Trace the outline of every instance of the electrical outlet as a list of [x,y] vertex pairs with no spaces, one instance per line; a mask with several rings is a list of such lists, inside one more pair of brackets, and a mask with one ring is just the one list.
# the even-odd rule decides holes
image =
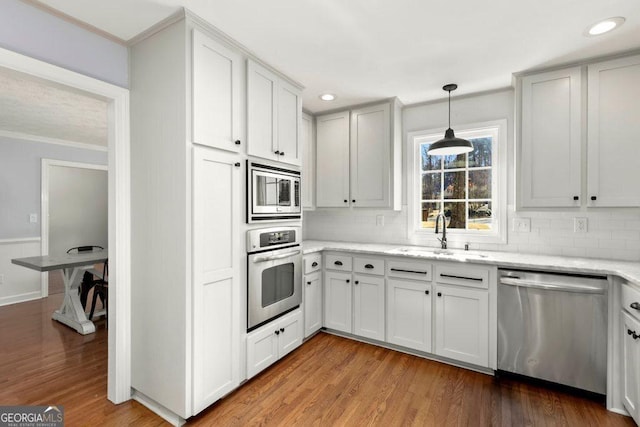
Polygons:
[[530,218],[514,218],[513,221],[513,231],[518,232],[530,232],[531,230],[531,222]]
[[384,224],[385,220],[384,215],[377,215],[376,218],[376,226],[384,226]]
[[588,230],[588,220],[587,218],[583,218],[575,217],[574,220],[574,232],[577,233],[586,233]]
[[33,213],[29,215],[29,222],[32,223],[37,223],[38,219],[38,215],[34,213]]

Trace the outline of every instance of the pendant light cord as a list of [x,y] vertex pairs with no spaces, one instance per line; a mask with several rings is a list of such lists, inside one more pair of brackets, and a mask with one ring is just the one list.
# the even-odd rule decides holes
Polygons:
[[447,92],[449,93],[449,102],[448,100],[449,108],[449,123],[448,128],[450,128],[450,120],[451,114],[450,103],[451,91]]

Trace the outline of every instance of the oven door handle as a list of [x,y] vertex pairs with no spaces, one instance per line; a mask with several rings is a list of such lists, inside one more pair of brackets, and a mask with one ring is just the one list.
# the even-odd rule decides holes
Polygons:
[[286,258],[300,254],[300,253],[299,249],[298,251],[286,252],[288,253],[277,255],[269,256],[257,257],[253,259],[253,262],[256,263],[270,261],[272,261]]

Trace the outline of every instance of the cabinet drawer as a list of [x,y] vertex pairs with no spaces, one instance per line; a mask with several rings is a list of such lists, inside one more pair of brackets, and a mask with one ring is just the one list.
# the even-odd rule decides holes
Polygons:
[[384,260],[379,259],[363,258],[354,258],[353,263],[353,269],[355,272],[362,273],[378,275],[384,275]]
[[640,320],[640,290],[626,283],[622,285],[621,302],[623,309],[630,313],[631,315]]
[[316,254],[312,254],[304,256],[303,260],[304,266],[304,274],[309,274],[313,272],[321,269],[322,265],[322,256],[320,252]]
[[431,264],[423,262],[417,262],[393,260],[387,260],[387,273],[388,277],[393,277],[410,279],[424,281],[432,281],[432,268]]
[[328,269],[343,271],[352,271],[352,257],[344,255],[328,254],[330,255],[325,255],[325,268]]
[[489,279],[489,272],[486,268],[463,265],[436,265],[435,270],[436,273],[435,278],[436,283],[450,284],[469,287],[488,289]]

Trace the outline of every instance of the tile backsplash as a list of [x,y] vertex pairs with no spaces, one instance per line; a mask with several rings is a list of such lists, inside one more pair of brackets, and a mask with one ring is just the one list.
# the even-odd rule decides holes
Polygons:
[[[469,248],[479,250],[514,251],[525,253],[572,256],[633,261],[640,261],[640,215],[637,210],[613,210],[586,212],[527,211],[515,212],[512,205],[508,207],[508,235],[506,244],[471,243]],[[383,210],[325,210],[305,211],[303,225],[304,239],[343,241],[408,245],[415,244],[407,235],[407,209],[404,205],[402,211],[398,212]],[[513,223],[516,218],[530,218],[530,231],[514,231]],[[574,232],[574,218],[587,218],[586,232]],[[438,247],[439,243],[434,235],[433,244],[428,246]],[[384,216],[384,225],[379,225],[380,216]]]

